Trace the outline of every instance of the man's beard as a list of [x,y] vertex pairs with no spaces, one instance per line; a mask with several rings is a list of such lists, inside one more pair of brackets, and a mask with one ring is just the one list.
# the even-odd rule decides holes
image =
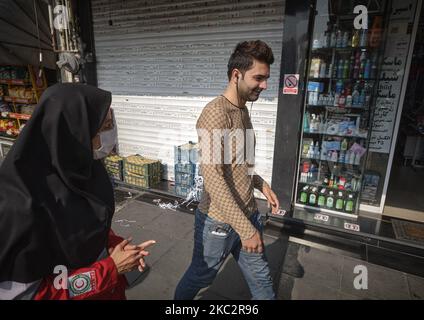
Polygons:
[[252,90],[248,97],[247,101],[254,101],[258,100],[259,97],[262,90],[254,90],[253,92]]

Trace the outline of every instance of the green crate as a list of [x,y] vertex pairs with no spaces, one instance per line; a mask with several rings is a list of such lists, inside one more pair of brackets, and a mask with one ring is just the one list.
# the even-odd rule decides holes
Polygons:
[[109,175],[115,179],[123,181],[123,158],[117,155],[113,155],[106,158],[105,157],[104,164],[106,169]]
[[125,171],[124,178],[124,182],[125,182],[129,184],[144,188],[149,188],[156,184],[160,183],[160,176],[142,176],[136,175],[126,172]]
[[140,176],[161,176],[161,165],[160,161],[145,158],[138,155],[133,156],[129,156],[124,159],[124,169],[125,173],[134,174]]

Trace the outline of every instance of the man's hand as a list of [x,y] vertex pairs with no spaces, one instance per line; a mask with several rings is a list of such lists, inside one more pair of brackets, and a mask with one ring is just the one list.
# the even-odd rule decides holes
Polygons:
[[260,234],[257,230],[250,239],[245,240],[241,240],[242,245],[242,249],[250,253],[262,253],[263,251],[263,242],[261,238]]
[[266,184],[265,184],[263,188],[262,192],[268,201],[268,202],[271,206],[272,212],[274,215],[279,209],[279,201],[277,197],[270,187]]

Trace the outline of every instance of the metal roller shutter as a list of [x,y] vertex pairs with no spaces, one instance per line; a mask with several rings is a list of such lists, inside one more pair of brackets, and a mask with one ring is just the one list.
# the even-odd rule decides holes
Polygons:
[[281,53],[284,9],[284,1],[243,1],[231,0],[197,1],[147,0],[143,1],[103,0],[93,0],[92,4],[99,87],[111,91],[113,95],[113,106],[117,117],[120,154],[127,155],[137,153],[160,160],[168,166],[167,179],[173,180],[174,146],[197,140],[195,123],[204,105],[223,91],[227,84],[227,64],[229,56],[237,43],[242,40],[259,39],[266,41],[272,48],[275,56],[275,62],[272,66],[268,88],[254,104],[251,116],[257,138],[256,158],[257,172],[269,182],[271,178]]

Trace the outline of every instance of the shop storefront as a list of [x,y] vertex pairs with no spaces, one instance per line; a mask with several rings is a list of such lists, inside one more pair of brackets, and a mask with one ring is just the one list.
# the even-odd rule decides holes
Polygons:
[[[277,190],[284,209],[290,212],[290,218],[308,224],[312,224],[348,232],[379,234],[381,217],[389,214],[384,211],[391,171],[394,167],[395,149],[407,87],[421,9],[421,1],[340,1],[319,0],[315,1],[287,1],[286,6],[280,89],[273,171],[273,188]],[[418,196],[422,192],[417,181],[414,189]],[[298,79],[296,86],[289,78]],[[408,219],[408,216],[397,215],[401,219]],[[403,206],[407,207],[408,200],[404,199]],[[419,158],[421,154],[418,150],[415,156]],[[424,222],[423,217],[414,220]],[[413,167],[418,164],[414,158]],[[299,89],[293,92],[292,87]]]
[[5,157],[26,123],[30,118],[44,90],[49,86],[58,82],[89,82],[81,74],[89,75],[86,69],[90,68],[89,59],[81,59],[91,48],[88,39],[90,34],[86,32],[80,35],[74,14],[78,13],[80,22],[85,17],[83,13],[87,2],[54,0],[44,1],[1,1],[0,9],[0,162]]
[[[272,47],[275,57],[267,90],[261,95],[261,99],[254,103],[250,111],[257,138],[257,170],[267,181],[271,181],[275,134],[279,77],[283,31],[284,1],[176,1],[144,1],[92,0],[91,5],[97,66],[98,86],[113,93],[112,105],[117,119],[119,143],[118,150],[120,156],[125,157],[136,154],[162,163],[162,178],[166,188],[173,189],[173,181],[180,180],[181,176],[176,177],[175,171],[184,173],[174,166],[178,160],[174,147],[197,141],[196,122],[203,107],[211,100],[223,92],[228,82],[226,69],[229,56],[237,43],[249,39],[262,39]],[[121,180],[134,181],[125,172]]]

